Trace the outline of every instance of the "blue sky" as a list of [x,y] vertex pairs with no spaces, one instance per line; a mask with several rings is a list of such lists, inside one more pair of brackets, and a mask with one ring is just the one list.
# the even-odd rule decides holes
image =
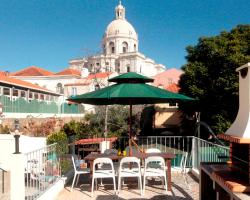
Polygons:
[[[86,56],[100,51],[102,37],[107,25],[114,19],[114,8],[118,4],[118,0],[0,0],[0,70],[12,72],[33,65],[41,67],[51,71],[56,72],[61,70],[68,66],[68,61],[73,58]],[[225,30],[229,31],[238,24],[250,24],[250,0],[123,0],[122,3],[126,9],[126,18],[133,25],[139,36],[139,51],[158,62],[164,64],[169,68],[174,67],[179,68],[186,63],[185,59],[187,46],[196,44],[199,37],[216,35]]]

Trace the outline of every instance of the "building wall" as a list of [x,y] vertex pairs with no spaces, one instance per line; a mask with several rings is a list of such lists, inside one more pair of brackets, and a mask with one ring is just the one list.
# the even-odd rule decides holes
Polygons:
[[50,90],[55,92],[59,92],[57,91],[57,87],[60,82],[62,85],[63,88],[65,84],[71,83],[78,80],[78,79],[82,77],[78,76],[80,77],[72,76],[59,76],[49,77],[43,76],[45,77],[16,77],[16,78],[33,83]]

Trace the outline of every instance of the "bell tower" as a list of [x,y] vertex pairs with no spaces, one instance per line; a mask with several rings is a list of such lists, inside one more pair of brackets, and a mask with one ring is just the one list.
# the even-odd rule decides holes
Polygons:
[[119,1],[119,5],[115,8],[116,18],[117,19],[125,19],[125,8],[122,6],[121,1],[121,0]]

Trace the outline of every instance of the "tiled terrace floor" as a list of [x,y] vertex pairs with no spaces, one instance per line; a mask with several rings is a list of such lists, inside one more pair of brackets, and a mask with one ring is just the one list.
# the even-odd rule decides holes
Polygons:
[[[173,172],[172,175],[172,191],[166,192],[163,188],[160,181],[149,180],[150,187],[146,187],[145,193],[141,198],[140,193],[137,184],[137,180],[126,184],[126,182],[118,196],[114,194],[113,188],[112,182],[104,182],[104,186],[100,186],[97,191],[94,192],[94,198],[91,197],[90,187],[88,183],[89,177],[85,175],[80,177],[78,185],[74,188],[72,192],[70,192],[70,185],[67,185],[63,191],[59,194],[56,200],[94,200],[92,199],[101,200],[126,200],[124,199],[137,200],[151,199],[156,200],[166,200],[164,199],[171,200],[199,200],[199,184],[197,179],[193,175],[189,173],[184,177],[182,174]],[[73,183],[69,180],[69,184]]]

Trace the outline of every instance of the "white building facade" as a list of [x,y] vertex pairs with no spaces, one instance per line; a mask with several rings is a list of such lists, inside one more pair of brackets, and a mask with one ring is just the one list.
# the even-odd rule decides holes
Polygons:
[[119,74],[130,72],[134,72],[142,74],[148,76],[153,76],[165,70],[165,65],[155,63],[155,61],[147,57],[143,54],[139,52],[139,46],[138,35],[135,30],[133,26],[126,20],[125,15],[125,9],[120,3],[115,9],[115,20],[111,21],[107,27],[104,34],[102,41],[102,54],[92,56],[84,58],[70,60],[69,64],[69,68],[81,70],[84,69],[88,69],[90,73],[105,72],[116,72]]

